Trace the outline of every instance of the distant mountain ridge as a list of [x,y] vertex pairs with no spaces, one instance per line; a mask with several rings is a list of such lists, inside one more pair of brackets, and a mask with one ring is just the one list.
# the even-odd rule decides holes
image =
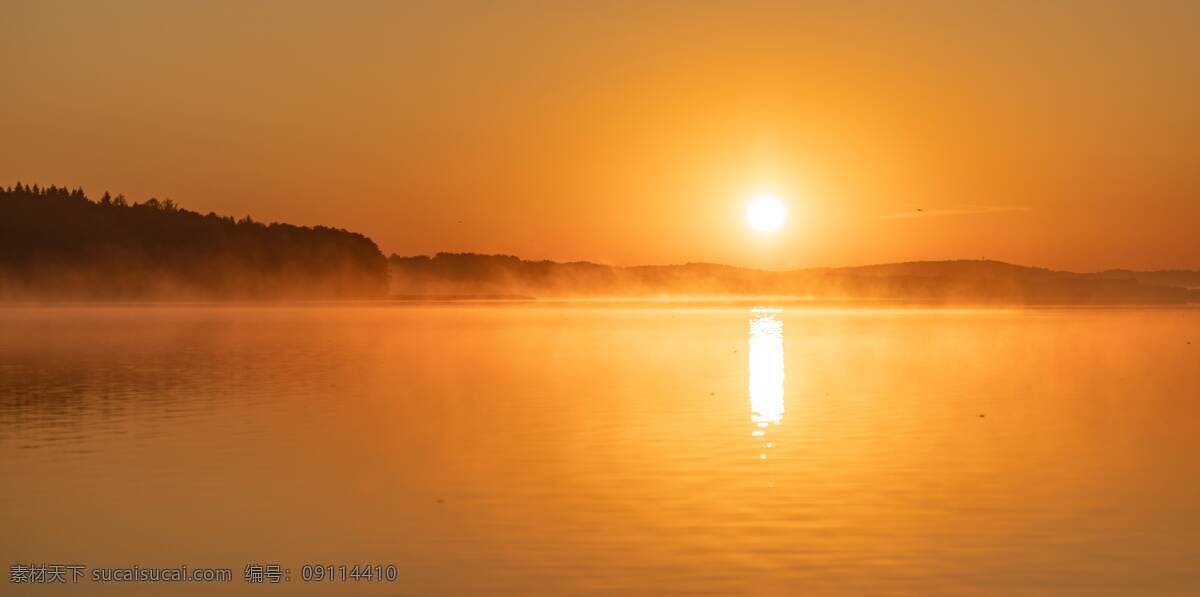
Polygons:
[[619,267],[589,262],[527,261],[514,256],[459,253],[385,258],[373,241],[361,234],[322,226],[308,227],[193,212],[154,198],[136,204],[120,196],[91,200],[79,189],[18,185],[0,189],[0,300],[166,300],[361,299],[393,297],[413,300],[446,298],[779,296],[824,300],[889,300],[939,303],[990,302],[1030,304],[1174,304],[1200,301],[1200,271],[1182,270],[1142,272],[1123,270],[1076,273],[983,260],[931,261],[785,271],[765,271],[711,263]]
[[514,256],[465,253],[439,253],[433,256],[390,257],[392,295],[417,296],[452,295],[521,295],[547,297],[771,295],[830,300],[894,300],[944,303],[961,302],[997,302],[1031,304],[1177,304],[1200,301],[1200,271],[1137,272],[1118,270],[1090,273],[1065,272],[988,260],[923,261],[838,268],[816,268],[787,271],[764,271],[710,263],[691,263],[676,265],[619,267],[586,262],[527,261]]

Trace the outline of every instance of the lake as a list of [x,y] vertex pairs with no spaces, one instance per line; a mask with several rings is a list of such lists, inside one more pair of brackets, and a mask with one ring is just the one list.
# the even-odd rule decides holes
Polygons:
[[[798,304],[538,302],[513,304],[181,305],[14,306],[0,307],[0,556],[7,563],[55,563],[102,567],[225,567],[234,579],[222,585],[91,584],[27,589],[32,594],[168,595],[221,593],[321,595],[373,594],[1184,595],[1200,595],[1200,309],[830,307]],[[304,581],[304,565],[394,564],[397,580]],[[242,580],[247,563],[279,563],[289,582],[261,587]]]

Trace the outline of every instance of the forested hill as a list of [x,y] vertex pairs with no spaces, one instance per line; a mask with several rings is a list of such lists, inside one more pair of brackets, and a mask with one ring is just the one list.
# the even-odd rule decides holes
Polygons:
[[523,260],[513,256],[440,253],[434,256],[391,257],[393,295],[410,297],[437,296],[514,295],[541,297],[643,296],[785,296],[824,300],[874,300],[949,303],[996,302],[1022,304],[1173,304],[1200,301],[1200,272],[1181,271],[1163,272],[1110,271],[1095,273],[1072,273],[984,260],[930,261],[843,268],[822,268],[787,271],[764,271],[714,264],[694,263],[679,265],[618,267],[586,262],[561,263]]
[[388,288],[387,261],[373,241],[360,234],[327,227],[304,227],[275,223],[268,224],[182,209],[169,200],[132,203],[106,193],[97,202],[88,198],[81,189],[70,190],[52,186],[43,189],[20,185],[0,189],[0,300],[105,300],[172,299],[178,300],[367,298],[384,296]]

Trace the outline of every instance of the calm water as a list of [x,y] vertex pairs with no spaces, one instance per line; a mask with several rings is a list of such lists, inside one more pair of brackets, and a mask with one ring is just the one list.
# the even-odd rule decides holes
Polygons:
[[[236,580],[222,589],[247,594],[413,594],[1200,595],[1200,309],[851,309],[562,304],[530,306],[193,306],[5,307],[0,314],[0,560],[107,566],[230,567]],[[395,584],[303,584],[299,567],[304,563],[395,562],[400,578]],[[66,586],[66,594],[210,594],[212,585]],[[281,562],[292,571],[286,587],[245,585],[240,574],[249,561]]]

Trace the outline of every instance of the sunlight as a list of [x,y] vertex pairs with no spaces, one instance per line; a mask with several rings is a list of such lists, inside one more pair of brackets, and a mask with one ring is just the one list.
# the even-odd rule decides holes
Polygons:
[[[754,437],[764,437],[765,429],[771,424],[779,424],[782,420],[784,412],[784,400],[783,385],[784,379],[783,324],[773,315],[780,309],[755,308],[750,323],[749,348],[749,386],[751,413],[751,420],[757,428],[751,432]],[[759,457],[766,459],[765,451]]]
[[786,208],[782,201],[772,194],[764,194],[756,197],[748,204],[746,211],[746,219],[751,228],[759,232],[772,232],[782,227],[786,220],[787,212]]

